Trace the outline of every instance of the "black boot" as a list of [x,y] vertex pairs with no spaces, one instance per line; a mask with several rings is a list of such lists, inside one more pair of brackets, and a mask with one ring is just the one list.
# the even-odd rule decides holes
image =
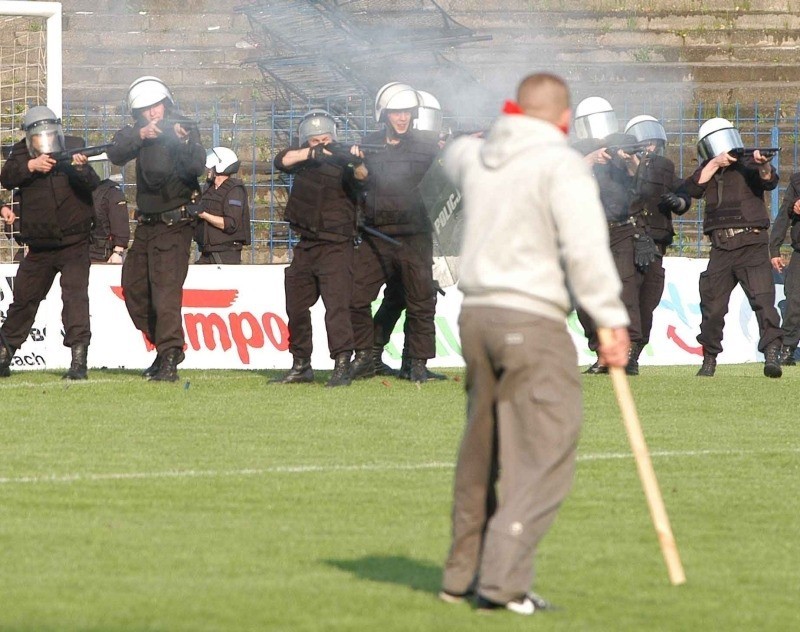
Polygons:
[[635,376],[639,375],[639,368],[638,359],[643,348],[642,343],[637,342],[631,344],[629,351],[628,362],[625,368],[626,374],[630,376]]
[[183,354],[180,349],[172,348],[164,352],[160,365],[156,374],[149,378],[150,381],[161,381],[174,382],[178,380],[179,376],[177,370],[177,366],[182,360]]
[[410,363],[409,379],[413,383],[422,383],[427,381],[427,376],[426,359],[411,358]]
[[310,358],[300,358],[294,357],[292,368],[284,376],[269,380],[269,383],[279,383],[283,384],[302,383],[311,383],[315,380]]
[[398,371],[385,364],[382,360],[383,348],[377,346],[372,348],[372,360],[376,375],[383,376],[390,376],[395,377],[398,375]]
[[326,387],[349,386],[352,381],[350,370],[351,363],[350,362],[351,352],[348,351],[337,354],[335,358],[335,363],[333,371],[328,381],[325,385]]
[[372,350],[368,349],[369,350],[357,350],[350,369],[352,380],[373,377],[376,373],[373,361]]
[[782,372],[780,359],[782,346],[780,342],[776,340],[770,344],[764,352],[765,360],[763,372],[766,377],[775,378],[779,378],[782,376]]
[[142,378],[151,378],[157,374],[160,368],[162,360],[161,356],[157,354],[157,355],[152,364],[141,373]]
[[[151,378],[157,374],[161,366],[162,359],[162,355],[157,355],[153,363],[141,373],[142,377],[147,378]],[[183,351],[180,351],[177,363],[178,364],[182,363],[185,358],[185,355]]]
[[4,340],[0,337],[0,378],[10,377],[10,365],[15,352],[16,350],[6,345]]
[[713,377],[715,373],[716,363],[716,355],[708,352],[704,350],[703,355],[703,362],[701,367],[695,376],[708,377]]
[[780,362],[781,366],[795,366],[796,362],[794,357],[796,350],[796,345],[794,346],[783,345],[781,349]]
[[584,372],[586,374],[595,375],[604,374],[608,374],[608,367],[602,364],[597,360],[594,364],[587,368]]
[[88,378],[87,363],[87,359],[88,345],[80,343],[76,343],[71,348],[72,360],[69,369],[62,377],[62,379],[79,380],[84,380]]
[[401,366],[398,372],[398,379],[410,380],[411,359],[404,353],[401,360]]

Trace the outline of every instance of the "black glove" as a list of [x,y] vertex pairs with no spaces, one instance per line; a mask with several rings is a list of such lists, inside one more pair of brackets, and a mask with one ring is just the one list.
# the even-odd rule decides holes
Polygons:
[[334,143],[326,146],[327,151],[331,153],[331,156],[325,155],[325,158],[330,162],[341,167],[356,167],[363,163],[363,160],[358,156],[350,153],[350,147],[351,146],[339,143]]
[[323,160],[325,157],[322,150],[326,147],[322,144],[318,144],[310,148],[308,156],[308,160],[319,162]]
[[666,213],[676,213],[685,210],[686,206],[686,202],[684,199],[672,192],[667,192],[662,195],[658,204],[659,211]]
[[195,218],[206,209],[200,204],[195,203],[187,204],[185,208],[187,213],[190,217]]
[[655,260],[657,253],[657,249],[654,241],[649,235],[643,234],[635,235],[634,242],[634,261],[636,266],[640,271],[644,272],[650,264]]

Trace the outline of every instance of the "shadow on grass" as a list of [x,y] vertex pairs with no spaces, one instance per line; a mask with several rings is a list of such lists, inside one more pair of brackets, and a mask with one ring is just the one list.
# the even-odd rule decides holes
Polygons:
[[438,565],[401,556],[390,556],[370,555],[358,559],[342,560],[325,560],[326,564],[347,572],[361,579],[377,582],[407,586],[414,590],[436,594],[440,587],[442,570]]

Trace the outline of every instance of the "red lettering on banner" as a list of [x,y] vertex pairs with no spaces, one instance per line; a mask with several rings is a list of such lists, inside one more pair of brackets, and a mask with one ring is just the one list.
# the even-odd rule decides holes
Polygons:
[[[288,349],[289,345],[289,332],[288,327],[284,320],[272,312],[266,313],[262,316],[262,325],[265,332],[270,341],[275,348],[280,351],[284,351]],[[279,338],[275,337],[273,326],[277,327]]]
[[[250,350],[263,348],[267,340],[277,351],[286,351],[289,345],[289,331],[285,320],[275,313],[265,312],[260,319],[251,312],[233,312],[222,314],[213,311],[207,314],[197,313],[183,313],[183,323],[188,345],[196,352],[204,348],[213,351],[219,346],[225,352],[234,346],[242,363],[246,365],[250,363]],[[211,290],[183,289],[182,308],[217,309],[231,307],[238,297],[238,290]],[[111,291],[119,298],[124,300],[124,294],[120,286],[111,286]],[[143,333],[143,338],[148,352],[154,347]]]
[[206,347],[211,350],[215,349],[217,345],[217,337],[214,332],[218,333],[219,343],[223,350],[228,350],[231,346],[231,338],[228,332],[226,324],[223,318],[218,314],[213,313],[208,315],[188,313],[184,315],[184,328],[186,332],[189,344],[195,351],[201,348],[198,332],[198,325],[202,332],[202,337]]
[[[199,289],[184,289],[182,292],[182,308],[224,308],[231,307],[238,297],[238,290],[234,289],[211,290]],[[110,289],[117,297],[124,300],[124,292],[122,286],[111,286]]]
[[[245,364],[249,364],[249,352],[248,347],[261,348],[264,346],[264,336],[260,326],[259,322],[254,315],[248,312],[244,312],[240,314],[232,313],[229,315],[230,321],[230,327],[240,360]],[[249,332],[249,336],[245,337],[244,329],[241,325],[246,322]]]
[[[218,340],[221,348],[226,351],[234,346],[242,363],[246,365],[250,363],[250,349],[259,349],[265,346],[265,337],[278,351],[288,350],[288,326],[280,317],[272,313],[265,313],[260,320],[250,312],[232,312],[227,315],[227,320],[221,315],[216,313],[206,314],[184,313],[184,325],[189,344],[195,351],[204,348],[211,350],[216,349]],[[279,332],[276,338],[274,328]]]

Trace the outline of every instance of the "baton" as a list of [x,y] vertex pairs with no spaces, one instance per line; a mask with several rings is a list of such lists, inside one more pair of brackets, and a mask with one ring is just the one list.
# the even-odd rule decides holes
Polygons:
[[[666,564],[670,581],[674,585],[684,584],[686,580],[684,571],[654,470],[625,372],[623,367],[608,367],[623,420],[645,494],[653,523],[657,534],[662,554]],[[599,328],[597,332],[601,344],[612,344],[612,335],[609,329]]]

